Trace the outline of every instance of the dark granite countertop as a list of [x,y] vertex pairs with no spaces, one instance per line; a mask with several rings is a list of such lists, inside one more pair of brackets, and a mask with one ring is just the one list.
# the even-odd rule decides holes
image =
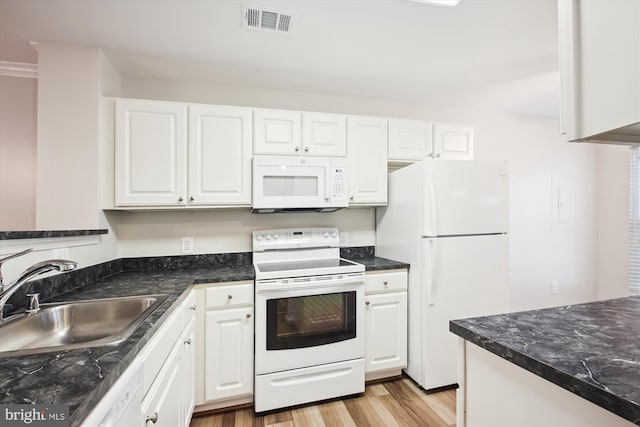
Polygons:
[[375,256],[374,253],[376,249],[372,246],[365,247],[358,247],[340,248],[340,256],[349,260],[363,264],[365,267],[366,271],[401,269],[409,269],[410,265],[406,263]]
[[168,297],[127,339],[116,345],[47,353],[27,356],[0,358],[0,403],[68,404],[71,426],[79,425],[106,393],[164,321],[173,307],[180,303],[185,293],[193,284],[247,280],[253,280],[254,272],[250,265],[216,268],[197,268],[136,272],[123,272],[50,299],[49,302],[77,300],[149,294],[166,293]]
[[87,230],[36,230],[14,231],[0,231],[0,240],[20,239],[41,238],[66,237],[82,236],[95,235],[108,234],[108,229],[89,229]]
[[640,343],[640,296],[630,297],[569,306],[452,321],[449,329],[461,337],[636,424],[640,425]]
[[[255,275],[251,262],[251,253],[237,253],[168,257],[124,258],[36,281],[17,292],[18,300],[25,300],[21,294],[34,291],[40,292],[44,302],[54,302],[164,293],[170,295],[125,341],[115,345],[15,357],[0,357],[0,403],[68,404],[71,426],[79,425],[111,387],[168,316],[169,312],[184,298],[186,290],[197,284],[253,280]],[[364,264],[367,271],[402,268],[408,268],[407,264],[397,262],[373,256],[373,250],[359,250],[355,248],[346,250],[345,257]]]

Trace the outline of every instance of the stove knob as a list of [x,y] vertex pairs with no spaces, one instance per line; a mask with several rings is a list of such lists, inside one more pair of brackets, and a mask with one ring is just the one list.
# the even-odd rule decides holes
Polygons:
[[258,241],[262,241],[263,239],[263,235],[259,234],[256,236],[256,240]]
[[329,237],[329,233],[325,231],[324,233],[323,231],[323,236],[324,238],[328,238]]
[[267,234],[266,236],[266,240],[270,240],[272,239],[272,235],[271,234]]
[[334,238],[338,237],[337,236],[337,233],[334,231],[331,232],[331,237]]
[[279,236],[277,233],[273,235],[273,238],[277,240],[279,237]]

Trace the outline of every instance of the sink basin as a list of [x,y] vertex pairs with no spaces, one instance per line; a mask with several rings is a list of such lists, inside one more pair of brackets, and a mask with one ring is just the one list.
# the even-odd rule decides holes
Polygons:
[[168,296],[163,294],[151,295],[44,304],[39,312],[10,321],[0,326],[0,357],[15,356],[115,344],[127,338]]

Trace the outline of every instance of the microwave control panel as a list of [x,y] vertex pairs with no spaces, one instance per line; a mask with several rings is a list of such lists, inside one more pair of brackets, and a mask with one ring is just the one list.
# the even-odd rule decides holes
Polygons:
[[344,167],[337,167],[333,168],[332,191],[332,198],[340,198],[345,196],[346,189],[345,186],[345,176],[346,172]]

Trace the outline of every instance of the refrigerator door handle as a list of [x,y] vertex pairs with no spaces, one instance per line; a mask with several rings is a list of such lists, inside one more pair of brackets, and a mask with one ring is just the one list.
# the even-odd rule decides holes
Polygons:
[[434,174],[432,169],[427,169],[426,172],[427,198],[428,198],[430,210],[427,214],[429,218],[425,218],[426,226],[426,235],[431,236],[437,236],[437,205]]
[[435,299],[434,294],[436,282],[436,269],[438,258],[437,254],[438,252],[438,246],[437,239],[429,239],[430,251],[428,255],[430,262],[423,262],[423,269],[429,269],[429,271],[423,271],[423,277],[426,277],[427,303],[428,306],[433,306],[435,303]]

